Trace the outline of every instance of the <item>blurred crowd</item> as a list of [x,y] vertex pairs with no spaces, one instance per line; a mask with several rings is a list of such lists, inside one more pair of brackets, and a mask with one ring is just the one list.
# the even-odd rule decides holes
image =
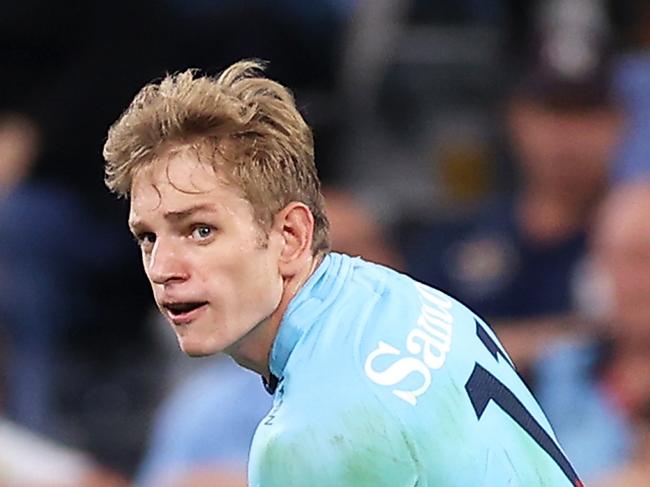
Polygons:
[[254,429],[272,403],[257,376],[235,366],[229,358],[187,359],[178,351],[171,333],[157,316],[126,223],[127,203],[117,202],[103,187],[101,150],[108,128],[143,84],[170,72],[193,66],[211,75],[242,57],[267,59],[269,76],[292,88],[316,139],[316,158],[331,221],[333,249],[394,267],[455,296],[492,323],[517,366],[545,410],[560,441],[587,486],[633,487],[650,485],[650,159],[650,5],[645,0],[398,0],[279,0],[56,2],[30,0],[0,4],[0,347],[0,487],[162,487],[245,487],[246,458]]

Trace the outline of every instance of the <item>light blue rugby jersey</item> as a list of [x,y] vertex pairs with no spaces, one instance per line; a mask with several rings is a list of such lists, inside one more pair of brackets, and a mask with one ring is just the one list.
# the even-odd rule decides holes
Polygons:
[[259,423],[252,446],[249,467],[250,487],[492,487],[523,486],[573,487],[582,485],[560,447],[540,407],[520,379],[492,331],[475,314],[449,296],[390,269],[336,253],[329,254],[290,304],[271,352],[270,370],[279,380],[271,412]]

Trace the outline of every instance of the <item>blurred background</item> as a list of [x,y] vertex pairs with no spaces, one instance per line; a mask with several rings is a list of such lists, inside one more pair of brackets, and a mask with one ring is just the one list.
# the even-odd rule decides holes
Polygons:
[[293,89],[300,109],[314,130],[318,166],[328,202],[334,249],[393,266],[456,296],[492,323],[554,425],[561,444],[588,486],[650,486],[650,152],[650,4],[643,0],[274,0],[116,0],[109,2],[0,1],[0,487],[244,486],[247,453],[253,430],[271,404],[257,376],[234,367],[228,358],[187,359],[177,349],[172,332],[158,319],[126,223],[128,202],[118,201],[103,187],[102,147],[109,127],[145,83],[190,66],[212,75],[243,57],[269,60],[268,75]]

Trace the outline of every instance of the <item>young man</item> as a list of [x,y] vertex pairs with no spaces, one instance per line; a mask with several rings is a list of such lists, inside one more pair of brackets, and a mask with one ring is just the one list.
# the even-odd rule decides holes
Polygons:
[[171,324],[185,353],[197,356],[225,351],[243,366],[258,372],[274,396],[274,407],[257,428],[250,455],[249,480],[252,487],[332,487],[497,486],[576,486],[582,483],[561,450],[542,411],[522,383],[494,334],[482,320],[449,296],[384,267],[328,251],[328,226],[315,168],[312,136],[287,89],[259,75],[260,65],[249,61],[235,64],[215,79],[184,72],[144,88],[110,131],[104,151],[107,183],[112,190],[131,199],[129,224],[142,249],[143,264],[159,308]]

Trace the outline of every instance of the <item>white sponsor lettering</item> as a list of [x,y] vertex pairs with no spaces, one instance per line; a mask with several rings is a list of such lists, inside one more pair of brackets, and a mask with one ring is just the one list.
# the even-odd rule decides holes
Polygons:
[[412,355],[395,360],[387,367],[380,371],[374,368],[373,363],[377,358],[386,355],[400,357],[402,351],[383,341],[379,342],[377,348],[368,355],[364,368],[366,375],[376,384],[386,386],[394,386],[401,383],[408,377],[415,373],[420,374],[423,380],[422,384],[417,389],[407,390],[396,388],[392,391],[394,395],[414,406],[417,404],[417,398],[427,391],[431,384],[431,370],[436,370],[443,367],[451,347],[453,326],[453,317],[450,311],[453,304],[450,298],[438,291],[417,283],[416,287],[422,300],[422,304],[419,317],[416,321],[416,326],[408,334],[406,338],[406,350]]
[[414,357],[408,357],[402,358],[394,362],[383,371],[377,371],[372,368],[372,363],[375,358],[382,355],[400,355],[400,351],[387,343],[380,341],[376,350],[370,353],[365,364],[365,372],[372,381],[380,385],[391,386],[402,382],[405,378],[413,373],[418,373],[422,375],[423,380],[423,384],[417,389],[410,391],[395,389],[392,392],[398,397],[413,405],[416,405],[416,398],[422,394],[429,388],[431,381],[431,373],[427,366],[421,361]]

